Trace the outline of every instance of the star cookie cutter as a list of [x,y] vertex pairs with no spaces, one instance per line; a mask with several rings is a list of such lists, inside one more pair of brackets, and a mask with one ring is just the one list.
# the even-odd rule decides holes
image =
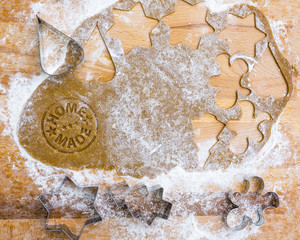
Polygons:
[[229,227],[234,230],[241,230],[245,228],[248,224],[252,223],[257,226],[261,226],[265,223],[265,219],[263,213],[264,210],[271,207],[274,208],[278,208],[280,204],[278,195],[274,192],[267,192],[266,194],[262,195],[264,188],[264,183],[263,179],[257,176],[254,176],[248,179],[250,180],[244,179],[244,190],[241,192],[234,192],[229,198],[234,205],[237,207],[229,212],[226,218],[226,222]]
[[[82,46],[76,41],[59,30],[42,19],[36,15],[37,19],[37,25],[38,41],[39,51],[40,65],[43,71],[47,74],[51,76],[59,76],[69,71],[67,70],[74,68],[79,65],[81,64],[84,59],[84,50]],[[57,35],[68,40],[66,55],[64,62],[53,74],[48,71],[43,64],[43,57],[44,59],[42,48],[43,50],[42,41],[42,26],[46,27],[48,30]]]
[[170,213],[172,207],[172,203],[163,200],[163,189],[159,184],[149,189],[144,185],[137,185],[131,188],[130,188],[128,184],[120,184],[114,186],[109,189],[109,194],[119,208],[126,207],[131,215],[135,218],[141,217],[149,226],[152,224],[156,217],[164,219],[169,219]]
[[[57,191],[40,195],[39,199],[43,205],[46,209],[48,213],[47,219],[45,225],[44,230],[49,231],[61,231],[65,233],[70,239],[75,240],[79,239],[86,225],[94,224],[98,222],[102,221],[102,217],[95,207],[94,203],[98,192],[98,187],[94,186],[84,187],[79,187],[70,177],[66,176]],[[65,224],[64,221],[67,221],[70,225]],[[85,223],[80,223],[84,220],[85,218]],[[76,229],[76,233],[74,233],[74,229]]]

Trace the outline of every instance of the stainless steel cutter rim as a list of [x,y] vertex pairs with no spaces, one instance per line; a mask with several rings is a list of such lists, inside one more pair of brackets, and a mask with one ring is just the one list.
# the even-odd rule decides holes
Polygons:
[[[156,185],[148,189],[146,185],[144,184],[140,184],[133,186],[135,187],[129,187],[128,183],[124,183],[120,184],[117,184],[111,187],[108,191],[109,195],[114,201],[118,208],[123,208],[121,207],[125,206],[132,217],[135,218],[141,217],[147,224],[149,226],[152,224],[155,219],[155,218],[159,217],[164,219],[168,219],[170,215],[173,204],[170,202],[164,200],[162,196],[163,196],[163,187],[160,185]],[[152,213],[152,216],[150,220],[147,220],[144,215],[140,212],[133,212],[130,208],[126,201],[122,200],[121,202],[117,202],[117,201],[111,191],[118,188],[126,188],[130,191],[141,188],[146,188],[147,192],[150,193],[154,191],[158,190],[162,200],[169,204],[168,210],[163,214]]]
[[[94,218],[86,220],[86,221],[79,235],[75,235],[69,228],[68,226],[64,224],[48,225],[47,223],[49,219],[52,210],[52,206],[48,202],[44,202],[45,198],[45,194],[41,194],[38,198],[47,211],[47,217],[46,222],[44,226],[44,230],[47,231],[60,231],[66,234],[70,239],[74,240],[78,240],[81,236],[84,230],[87,225],[94,224],[99,222],[102,221],[103,217],[102,216],[95,206],[95,203],[99,189],[99,187],[97,186],[80,187],[80,186],[67,175],[66,175],[63,180],[58,189],[55,191],[47,193],[46,194],[54,194],[59,192],[61,188],[67,180],[71,181],[74,184],[79,188],[96,188],[96,190],[95,197],[93,201],[93,205],[92,205],[95,211],[95,213],[99,216]],[[58,226],[58,229],[49,229],[48,226],[54,226],[54,227]]]
[[[38,37],[39,55],[41,69],[48,75],[51,76],[59,76],[64,74],[69,71],[69,70],[74,68],[81,64],[83,62],[85,55],[83,47],[75,40],[71,37],[62,32],[44,20],[42,19],[37,15],[36,14],[37,20],[37,33]],[[40,32],[39,28],[39,24],[44,24],[51,28],[55,31],[58,32],[65,37],[76,43],[81,50],[82,52],[82,56],[80,61],[75,65],[67,65],[66,69],[62,72],[58,74],[51,74],[47,72],[43,66],[42,62],[41,45]],[[57,70],[60,68],[56,69]],[[64,63],[66,63],[65,61]],[[66,58],[65,59],[66,61]]]
[[[264,208],[260,206],[257,208],[256,212],[258,216],[258,220],[254,222],[251,218],[246,215],[244,215],[242,220],[238,226],[234,227],[230,227],[228,223],[228,215],[227,213],[226,220],[226,225],[231,229],[235,231],[237,231],[242,230],[248,226],[248,224],[252,223],[256,226],[260,227],[261,226],[265,223],[265,218],[263,214],[264,210],[269,208],[273,208],[275,209],[279,207],[280,206],[279,197],[275,192],[271,192],[272,196],[273,194],[276,199],[278,199],[278,204],[274,206],[268,206]],[[250,186],[250,179],[256,179],[257,182],[258,180],[258,186],[256,191],[255,192],[259,193],[261,195],[264,189],[264,181],[261,177],[257,176],[253,176],[247,179],[244,179],[243,185],[244,183],[244,189],[240,192],[237,193],[239,193],[243,195],[245,195],[249,192]],[[229,195],[229,200],[231,201],[232,196],[235,192]],[[235,205],[233,202],[232,203]],[[238,205],[237,208],[239,207]]]

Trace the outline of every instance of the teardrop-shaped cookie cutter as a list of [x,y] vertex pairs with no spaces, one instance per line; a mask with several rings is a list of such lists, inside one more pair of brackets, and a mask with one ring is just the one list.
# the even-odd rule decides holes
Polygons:
[[[42,69],[47,75],[54,76],[58,76],[63,74],[67,72],[71,69],[76,67],[82,63],[84,59],[84,50],[82,46],[76,41],[72,38],[62,32],[42,19],[38,16],[36,16],[37,18],[37,27],[38,39],[39,53],[40,65]],[[41,52],[42,45],[41,36],[41,32],[40,28],[43,23],[47,28],[48,28],[54,32],[60,35],[61,35],[65,38],[69,39],[68,47],[68,51],[67,51],[64,64],[58,67],[55,72],[58,72],[60,73],[54,74],[50,73],[44,68],[42,60],[42,50]],[[75,62],[75,64],[68,64],[68,60],[71,60]],[[62,68],[63,69],[65,69],[61,72],[59,72]],[[77,62],[79,58],[80,60],[81,61]],[[77,51],[77,54],[73,54],[76,53]],[[72,54],[69,56],[67,55]]]

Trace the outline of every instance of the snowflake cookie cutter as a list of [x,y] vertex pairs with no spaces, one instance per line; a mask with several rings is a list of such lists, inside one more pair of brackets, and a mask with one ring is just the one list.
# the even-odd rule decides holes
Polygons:
[[[102,221],[102,218],[95,206],[95,201],[98,191],[98,186],[81,187],[74,182],[69,176],[66,176],[63,181],[59,188],[54,192],[42,194],[38,198],[46,209],[48,213],[47,219],[44,228],[45,231],[60,231],[66,234],[70,239],[74,240],[78,240],[81,236],[84,230],[85,226],[98,223],[98,222]],[[71,227],[64,223],[63,224],[63,219],[67,219]],[[77,221],[77,220],[85,219],[84,223]],[[75,201],[77,196],[81,200]],[[77,229],[76,234],[74,229]],[[67,205],[64,203],[70,203]]]
[[159,184],[149,189],[144,184],[133,186],[135,187],[130,188],[128,184],[119,184],[111,187],[108,192],[111,197],[119,208],[126,207],[131,215],[135,218],[141,217],[149,226],[152,224],[156,217],[164,219],[168,219],[169,218],[172,206],[172,203],[163,200],[163,189]]
[[229,212],[226,218],[226,222],[229,227],[233,230],[237,231],[246,228],[248,224],[252,223],[257,226],[262,226],[265,222],[263,211],[268,208],[278,208],[280,204],[279,197],[275,192],[268,192],[262,195],[264,188],[264,182],[262,178],[257,176],[252,177],[244,180],[244,188],[242,192],[235,192],[229,196],[230,201],[237,207]]
[[[48,23],[44,20],[37,16],[37,25],[38,41],[39,53],[40,65],[42,69],[47,75],[52,76],[58,76],[63,74],[67,72],[71,69],[76,67],[81,64],[84,59],[84,50],[82,46],[76,41],[72,38],[68,36],[53,26]],[[44,58],[43,54],[42,37],[42,26],[44,26],[50,31],[63,38],[68,39],[67,50],[66,56],[65,59],[64,64],[59,67],[55,72],[56,73],[49,73],[49,72],[45,67],[43,63],[43,58]]]

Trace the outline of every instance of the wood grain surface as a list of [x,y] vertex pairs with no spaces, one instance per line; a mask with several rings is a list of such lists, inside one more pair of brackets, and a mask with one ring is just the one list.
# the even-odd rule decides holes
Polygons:
[[[26,171],[25,160],[20,156],[20,152],[11,135],[0,134],[0,239],[67,239],[64,234],[57,232],[44,232],[43,228],[47,213],[36,197],[42,193]],[[274,180],[280,181],[283,188],[276,191],[285,203],[277,209],[269,209],[265,211],[266,222],[252,239],[300,239],[299,226],[299,192],[300,120],[299,79],[295,75],[294,80],[294,92],[280,119],[280,130],[289,137],[290,143],[287,150],[293,153],[288,161],[279,166],[265,169],[262,176],[265,181],[267,191]],[[28,28],[28,19],[24,18],[31,15],[31,4],[38,1],[22,0],[0,1],[0,79],[5,88],[9,88],[12,75],[21,74],[30,78],[41,73],[38,55],[38,47],[36,43],[29,51],[25,51],[26,46],[38,38],[33,18],[32,23]],[[270,1],[257,1],[258,6],[270,21],[281,20],[286,20],[286,35],[276,40],[281,41],[282,53],[299,71],[300,65],[296,58],[300,55],[300,29],[299,25],[300,1],[296,0],[274,0]],[[199,37],[214,31],[205,21],[205,14],[206,10],[203,3],[193,6],[179,0],[175,12],[162,19],[171,27],[171,44],[183,42],[195,49],[199,42]],[[139,3],[130,11],[124,11],[114,10],[115,24],[108,32],[109,36],[118,37],[122,42],[126,54],[135,46],[150,46],[149,32],[157,24],[156,20],[146,18]],[[254,55],[254,44],[265,36],[255,28],[254,16],[251,15],[244,19],[231,16],[229,20],[229,27],[220,34],[221,38],[229,40],[232,54],[242,50],[250,55]],[[93,53],[95,47],[104,47],[103,41],[96,29],[84,47],[86,56],[84,61],[75,71],[76,76],[84,81],[89,75],[100,76],[98,81],[108,81],[113,78],[115,71],[108,52],[104,50],[95,61]],[[237,90],[247,93],[248,90],[242,89],[239,85],[239,76],[247,70],[244,61],[236,61],[233,66],[228,66],[228,55],[222,54],[217,59],[222,68],[222,74],[211,79],[211,85],[222,88],[217,97],[217,104],[222,107],[228,108],[234,104]],[[272,57],[267,53],[263,58],[256,71],[254,87],[262,97],[270,94],[279,99],[286,91],[286,84]],[[249,104],[242,104],[243,118],[238,122],[230,122],[231,129],[237,131],[238,135],[231,144],[231,149],[238,153],[244,152],[247,146],[247,136],[258,141],[263,137],[257,128],[257,123],[269,117],[261,113],[257,118],[253,118],[253,106]],[[222,217],[227,210],[232,207],[226,200],[226,192],[214,196],[219,191],[212,186],[211,193],[195,196],[204,200],[213,196],[220,201],[220,209],[215,209],[209,214],[204,214],[200,206],[188,206],[189,196],[182,196],[178,198],[186,202],[187,209],[194,210],[200,224],[206,221],[214,223],[214,229],[223,227]],[[201,130],[201,134],[196,134],[195,141],[200,144],[205,142],[209,139],[216,139],[223,125],[210,115],[204,115],[202,118],[193,122],[196,133]],[[118,219],[111,218],[97,225],[86,227],[81,239],[109,239],[115,228],[123,226]],[[8,97],[7,92],[3,91],[0,96],[0,104],[5,105]],[[173,217],[183,221],[186,217],[179,212]],[[215,142],[205,144],[204,150],[208,152]],[[237,183],[232,190],[241,190],[241,183]],[[148,239],[154,239],[159,236],[152,235]],[[6,127],[1,123],[0,132]],[[119,238],[126,239],[126,232]],[[118,180],[118,176],[113,177]]]

